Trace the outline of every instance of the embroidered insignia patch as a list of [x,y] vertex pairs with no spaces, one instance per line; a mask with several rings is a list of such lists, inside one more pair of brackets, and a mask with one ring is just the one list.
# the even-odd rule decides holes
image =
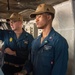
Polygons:
[[23,40],[25,44],[28,44],[28,41],[24,40]]
[[45,50],[49,50],[53,47],[51,46],[46,45],[44,46]]
[[11,43],[13,39],[11,36],[9,40]]
[[43,41],[46,43],[47,43],[47,40]]

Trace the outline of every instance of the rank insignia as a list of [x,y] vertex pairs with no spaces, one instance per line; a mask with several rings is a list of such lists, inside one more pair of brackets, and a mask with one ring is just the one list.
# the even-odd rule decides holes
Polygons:
[[11,42],[12,42],[13,38],[12,37],[8,40]]
[[52,47],[53,46],[44,45],[44,49],[46,50],[50,50]]
[[28,41],[23,40],[25,44],[28,44]]
[[47,39],[46,41],[43,42],[47,43]]

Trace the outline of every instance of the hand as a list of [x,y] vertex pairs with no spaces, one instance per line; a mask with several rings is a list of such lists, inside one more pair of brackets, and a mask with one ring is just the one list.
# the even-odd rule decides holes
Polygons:
[[21,70],[23,71],[13,74],[16,75],[26,75],[27,74],[27,70]]
[[4,53],[8,53],[7,54],[16,56],[16,52],[11,50],[10,48],[6,48],[4,51]]
[[26,75],[22,73],[21,73],[17,73],[17,75]]
[[27,74],[27,70],[22,70],[22,71],[17,74],[19,75],[26,75]]
[[16,73],[13,75],[25,75],[22,73]]

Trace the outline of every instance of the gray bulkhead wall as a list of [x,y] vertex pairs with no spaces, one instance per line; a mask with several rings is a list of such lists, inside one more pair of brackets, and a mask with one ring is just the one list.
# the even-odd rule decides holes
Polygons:
[[71,0],[72,6],[73,15],[74,21],[74,55],[73,68],[73,75],[75,75],[75,0]]
[[[73,16],[72,5],[73,4],[75,8],[75,4],[75,3],[71,3],[71,1],[67,1],[65,2],[64,2],[60,4],[55,5],[54,7],[56,11],[55,18],[53,22],[53,26],[56,31],[60,33],[63,37],[65,37],[69,45],[69,57],[68,66],[67,75],[75,75],[75,73],[73,73],[73,69],[75,72],[75,62],[74,61],[75,59],[74,56],[75,58],[74,53],[75,55],[74,51],[75,47],[74,49],[75,38],[73,37],[75,37],[74,32],[75,31],[74,26],[74,22],[75,18],[74,20],[75,16],[75,14],[74,14],[74,19]],[[75,13],[75,9],[74,8],[74,12]],[[74,69],[73,67],[74,65]],[[62,41],[61,40],[61,42],[62,42]]]

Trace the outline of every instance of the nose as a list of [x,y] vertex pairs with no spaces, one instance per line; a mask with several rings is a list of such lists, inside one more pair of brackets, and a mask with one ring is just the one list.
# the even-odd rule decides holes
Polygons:
[[13,24],[13,22],[10,22],[10,26],[14,25]]
[[39,17],[37,16],[36,15],[35,21],[38,22],[39,21]]

